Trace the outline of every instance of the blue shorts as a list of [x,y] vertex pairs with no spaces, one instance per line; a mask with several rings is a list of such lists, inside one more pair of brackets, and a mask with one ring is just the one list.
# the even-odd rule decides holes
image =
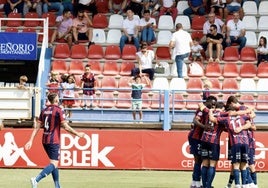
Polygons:
[[248,151],[249,149],[247,144],[236,144],[231,147],[231,160],[232,164],[235,163],[240,163],[242,162],[247,163],[248,161]]
[[251,165],[255,164],[255,148],[249,148],[248,157],[249,157],[248,162],[249,165]]
[[239,11],[241,7],[240,6],[236,6],[226,5],[227,10],[232,13],[234,12],[238,12]]
[[58,144],[43,144],[43,146],[49,158],[49,159],[54,160],[59,160],[60,154],[60,145]]
[[189,143],[190,147],[190,153],[194,155],[195,156],[201,156],[201,141],[196,139],[190,138],[188,138]]
[[201,145],[201,155],[203,159],[208,159],[217,161],[219,160],[220,150],[220,146],[219,144],[215,144],[206,142],[202,142]]

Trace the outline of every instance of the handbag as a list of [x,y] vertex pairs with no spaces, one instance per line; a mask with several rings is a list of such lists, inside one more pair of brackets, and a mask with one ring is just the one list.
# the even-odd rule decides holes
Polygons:
[[155,67],[155,73],[160,74],[164,74],[165,72],[165,68],[162,66],[159,66]]

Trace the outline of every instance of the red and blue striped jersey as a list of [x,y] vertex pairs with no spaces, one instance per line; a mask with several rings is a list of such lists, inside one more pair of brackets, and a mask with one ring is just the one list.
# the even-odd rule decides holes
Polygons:
[[[204,130],[204,131],[201,138],[202,141],[205,142],[216,144],[219,144],[220,142],[220,138],[221,134],[224,130],[224,126],[221,126],[217,123],[209,122],[209,123],[212,128],[213,129],[208,130]],[[218,110],[214,110],[213,112],[213,116],[215,117],[219,117],[226,116],[226,112],[222,112]]]
[[[209,110],[210,109],[206,108],[202,111],[199,109],[197,109],[195,113],[195,117],[193,118],[197,118],[203,125],[204,123],[204,125],[208,123],[209,119]],[[204,129],[197,125],[193,124],[192,123],[191,129],[188,135],[189,138],[191,138],[199,140],[201,139]]]
[[220,124],[225,125],[228,130],[229,138],[231,147],[232,146],[238,144],[247,144],[248,146],[249,142],[247,132],[246,130],[241,131],[240,133],[236,133],[234,132],[235,128],[240,127],[246,124],[246,119],[241,116],[230,116],[226,117],[217,117],[217,122]]
[[49,105],[43,110],[42,111],[39,117],[39,122],[44,129],[42,141],[43,144],[59,144],[60,142],[60,133],[61,123],[65,121],[64,114],[63,110],[58,106],[56,105]]

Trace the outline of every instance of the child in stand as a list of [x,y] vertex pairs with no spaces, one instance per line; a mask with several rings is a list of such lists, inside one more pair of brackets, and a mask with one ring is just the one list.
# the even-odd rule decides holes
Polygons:
[[[75,83],[75,80],[74,75],[69,75],[67,78],[67,82],[61,84],[62,89],[63,89],[62,93],[63,97],[63,100],[62,100],[64,108],[72,108],[72,107],[75,103],[74,99],[75,97],[75,90],[77,87]],[[67,110],[66,112],[66,116],[67,118],[71,118],[72,113],[71,110]]]
[[[95,93],[95,88],[94,90],[96,79],[95,81],[94,75],[91,71],[90,65],[86,65],[85,68],[85,72],[82,76],[81,83],[81,88],[83,88],[83,101],[81,105],[84,108],[88,107],[91,108],[93,107],[93,96]],[[91,103],[88,105],[88,101]],[[90,101],[88,100],[89,99],[90,99]]]
[[50,78],[47,84],[46,84],[48,88],[49,86],[48,92],[51,93],[55,93],[59,94],[59,89],[57,89],[59,86],[59,82],[57,78],[58,74],[57,72],[51,71],[50,76]]
[[145,84],[141,82],[141,78],[140,76],[136,76],[133,80],[132,77],[129,83],[129,87],[130,85],[132,89],[132,95],[131,93],[132,99],[132,108],[133,112],[132,113],[134,122],[135,124],[136,118],[136,110],[139,110],[139,113],[140,123],[142,123],[143,114],[142,111],[142,90],[146,85],[150,85],[150,80],[146,77],[145,76],[146,83],[147,84]]
[[208,100],[207,99],[210,95],[210,90],[212,87],[212,83],[210,81],[206,80],[205,82],[204,80],[203,96],[202,100],[204,101]]
[[197,36],[197,38],[194,38],[193,41],[193,46],[191,48],[191,52],[193,60],[195,63],[199,58],[201,61],[201,63],[203,63],[203,59],[204,59],[201,53],[203,51],[203,47],[201,46],[199,42],[200,42],[200,40]]
[[268,60],[268,52],[267,41],[266,37],[261,36],[259,42],[259,44],[257,50],[257,56],[258,62],[257,60],[257,65],[258,67],[260,63],[264,60],[266,63]]
[[27,84],[25,83],[29,80],[28,79],[26,75],[22,75],[21,77],[20,75],[19,81],[19,85],[16,87],[19,89],[27,89]]

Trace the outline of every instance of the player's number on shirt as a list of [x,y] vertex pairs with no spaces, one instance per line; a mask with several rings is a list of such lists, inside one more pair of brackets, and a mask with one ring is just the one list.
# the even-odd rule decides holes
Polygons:
[[45,120],[44,126],[46,130],[49,130],[49,126],[48,117],[46,117]]
[[[240,118],[238,119],[231,119],[231,121],[230,122],[233,127],[233,130],[237,129],[236,128],[236,127],[241,127],[242,126]],[[237,126],[237,125],[238,125],[239,126]]]

